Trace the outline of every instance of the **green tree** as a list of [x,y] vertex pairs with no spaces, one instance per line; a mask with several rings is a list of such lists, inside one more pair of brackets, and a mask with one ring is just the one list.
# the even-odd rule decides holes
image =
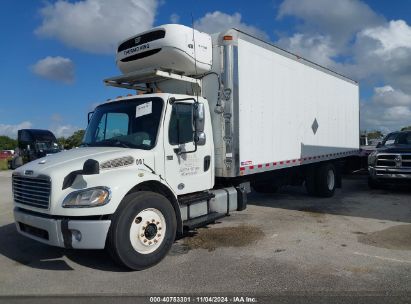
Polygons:
[[11,138],[7,136],[0,136],[0,150],[14,150],[17,146],[17,140]]
[[65,148],[69,149],[72,148],[80,146],[81,143],[85,132],[85,130],[79,130],[77,131],[76,131],[69,137],[65,140]]
[[377,130],[369,132],[368,131],[367,137],[368,135],[368,139],[378,139],[383,137],[383,135],[381,131]]
[[66,139],[67,138],[61,137],[59,138],[57,138],[57,142],[59,146],[64,148],[65,150],[66,148],[66,144],[67,146]]

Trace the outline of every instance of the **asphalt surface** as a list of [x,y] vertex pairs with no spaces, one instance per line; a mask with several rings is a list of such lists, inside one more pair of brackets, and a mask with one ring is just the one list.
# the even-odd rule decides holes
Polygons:
[[250,194],[247,210],[235,213],[204,229],[200,229],[175,243],[169,255],[159,264],[145,271],[130,272],[116,266],[104,251],[78,251],[53,248],[23,237],[17,233],[13,222],[10,172],[0,172],[0,295],[91,295],[96,294],[125,295],[244,294],[251,295],[316,293],[338,295],[374,294],[401,295],[411,291],[411,189],[369,190],[364,176],[353,176],[343,179],[343,189],[337,191],[334,198],[320,199],[307,196],[301,187],[288,187],[270,195]]

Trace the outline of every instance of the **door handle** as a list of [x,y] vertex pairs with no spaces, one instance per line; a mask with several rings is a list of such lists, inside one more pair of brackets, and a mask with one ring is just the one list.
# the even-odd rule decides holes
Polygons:
[[168,160],[173,160],[173,155],[167,155],[166,158]]
[[211,156],[205,156],[204,159],[204,172],[208,171],[209,168],[211,163]]

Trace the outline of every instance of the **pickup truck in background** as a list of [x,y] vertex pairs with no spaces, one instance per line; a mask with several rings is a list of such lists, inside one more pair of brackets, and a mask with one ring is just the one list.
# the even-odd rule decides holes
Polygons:
[[381,143],[377,144],[376,150],[369,155],[368,160],[368,168],[369,174],[368,183],[370,188],[377,189],[389,184],[393,184],[403,182],[411,182],[411,131],[403,131],[401,132],[393,132],[388,134]]

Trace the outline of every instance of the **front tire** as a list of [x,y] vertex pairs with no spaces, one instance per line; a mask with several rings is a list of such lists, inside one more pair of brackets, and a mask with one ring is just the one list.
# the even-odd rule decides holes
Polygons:
[[106,248],[117,263],[133,270],[142,270],[151,267],[158,263],[166,256],[172,245],[175,239],[177,225],[175,212],[170,202],[163,196],[159,194],[145,191],[128,194],[123,200],[113,216],[107,239],[107,243]]

